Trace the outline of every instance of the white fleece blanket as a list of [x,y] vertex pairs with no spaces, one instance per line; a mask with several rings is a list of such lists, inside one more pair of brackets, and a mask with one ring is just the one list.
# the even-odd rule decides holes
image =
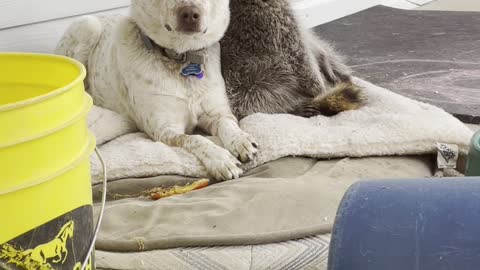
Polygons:
[[[436,142],[456,144],[462,152],[466,152],[472,133],[463,123],[439,108],[404,97],[359,79],[355,79],[356,83],[363,87],[368,101],[360,110],[344,112],[332,117],[319,116],[307,119],[291,115],[278,115],[256,114],[243,119],[240,124],[242,129],[254,136],[260,145],[260,152],[253,162],[243,165],[246,170],[286,156],[304,156],[329,159],[328,158],[426,154],[436,152]],[[170,147],[162,143],[150,140],[145,134],[137,132],[132,122],[113,112],[96,107],[89,114],[89,127],[97,137],[97,143],[108,168],[109,180],[164,175],[180,175],[196,177],[208,177],[204,168],[196,157],[182,149]],[[96,158],[92,158],[92,170],[94,182],[98,182],[101,177],[101,168]]]

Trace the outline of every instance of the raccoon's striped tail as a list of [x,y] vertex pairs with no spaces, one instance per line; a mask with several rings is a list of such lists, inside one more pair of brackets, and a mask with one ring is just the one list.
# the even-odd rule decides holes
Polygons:
[[353,83],[340,83],[327,93],[316,97],[310,101],[300,105],[293,114],[305,117],[310,117],[318,115],[332,116],[341,112],[345,111],[359,109],[365,101],[361,88]]

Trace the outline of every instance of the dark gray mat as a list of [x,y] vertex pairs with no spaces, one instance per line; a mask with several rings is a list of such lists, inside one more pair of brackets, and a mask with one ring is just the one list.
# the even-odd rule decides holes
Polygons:
[[392,90],[403,95],[441,107],[463,121],[469,123],[480,123],[480,13],[474,12],[455,12],[404,10],[390,8],[382,6],[377,6],[315,28],[316,32],[325,39],[332,41],[343,54],[348,57],[348,62],[353,68],[355,75]]

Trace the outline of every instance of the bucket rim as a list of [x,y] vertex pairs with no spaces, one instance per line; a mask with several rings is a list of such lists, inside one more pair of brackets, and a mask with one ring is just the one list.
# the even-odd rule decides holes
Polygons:
[[94,135],[88,130],[88,141],[85,145],[84,148],[78,156],[69,164],[58,170],[53,172],[48,175],[45,175],[29,181],[21,185],[15,186],[4,190],[0,190],[0,196],[5,195],[16,192],[46,183],[62,175],[63,175],[77,167],[83,162],[90,157],[94,150],[96,146],[96,141]]
[[78,84],[83,82],[86,77],[87,72],[84,65],[78,61],[72,58],[65,56],[53,54],[43,53],[12,52],[0,52],[0,57],[5,56],[30,56],[40,58],[47,58],[61,60],[66,62],[72,64],[78,68],[80,73],[74,80],[67,84],[61,87],[55,89],[45,94],[26,99],[18,102],[5,104],[6,105],[0,105],[0,112],[16,109],[39,103],[62,94],[68,91]]
[[20,144],[36,140],[50,135],[60,131],[72,125],[77,122],[81,119],[86,117],[89,111],[93,105],[93,101],[91,97],[85,92],[84,99],[84,104],[81,111],[74,115],[72,118],[58,126],[44,131],[44,132],[39,133],[28,137],[22,138],[16,141],[11,142],[4,144],[0,144],[0,149],[6,148],[13,147]]

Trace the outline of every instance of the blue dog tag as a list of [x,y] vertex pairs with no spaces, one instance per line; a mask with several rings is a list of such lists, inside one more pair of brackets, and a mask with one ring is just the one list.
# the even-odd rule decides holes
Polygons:
[[203,72],[201,64],[188,64],[184,69],[183,67],[181,74],[185,77],[191,76],[195,76],[199,79],[202,79],[204,76],[204,72]]

